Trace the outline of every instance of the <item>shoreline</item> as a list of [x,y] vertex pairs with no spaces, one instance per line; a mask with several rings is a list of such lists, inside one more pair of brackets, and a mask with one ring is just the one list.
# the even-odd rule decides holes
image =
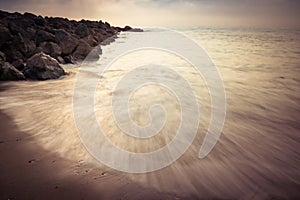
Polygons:
[[[69,76],[43,81],[10,81],[0,82],[0,110],[5,113],[0,115],[1,127],[4,127],[1,135],[0,152],[3,161],[0,165],[1,178],[0,198],[35,199],[57,199],[61,198],[84,199],[219,199],[297,199],[299,195],[299,172],[298,167],[300,159],[298,151],[299,143],[297,120],[298,110],[294,112],[296,103],[299,98],[298,94],[290,91],[296,91],[297,85],[296,71],[275,83],[274,79],[278,74],[273,74],[268,67],[263,72],[261,66],[257,66],[259,70],[242,70],[231,68],[222,71],[228,96],[227,120],[222,134],[213,151],[204,160],[199,160],[197,154],[206,130],[205,123],[209,115],[210,104],[205,103],[206,95],[201,93],[202,84],[195,84],[195,92],[200,97],[202,108],[203,123],[194,143],[183,156],[171,165],[161,170],[152,173],[142,174],[131,174],[119,172],[109,168],[94,160],[81,143],[75,129],[72,114],[72,90],[77,68],[66,69],[71,72]],[[105,125],[110,125],[110,109],[105,103],[114,90],[110,81],[130,69],[129,64],[121,60],[119,68],[126,67],[124,71],[111,71],[103,88],[99,89],[97,105],[101,108],[98,112]],[[116,127],[107,126],[121,147],[136,148],[135,143],[131,143],[120,137]],[[148,89],[143,104],[147,105],[151,100],[155,100],[155,90]],[[139,111],[136,119],[142,121],[144,112]],[[138,101],[132,108],[133,114],[138,109]],[[227,46],[218,47],[218,51],[225,52]],[[186,68],[182,68],[192,79],[192,73]],[[163,101],[167,100],[161,91],[159,98]],[[251,52],[240,60],[246,62]],[[103,58],[111,54],[103,52]],[[172,101],[167,101],[168,105],[173,105]],[[145,147],[154,144],[147,142]],[[90,78],[94,78],[95,74],[90,74]],[[91,120],[87,114],[86,121]],[[207,40],[216,41],[208,37]],[[280,73],[281,77],[286,71]],[[185,67],[176,61],[178,65]]]

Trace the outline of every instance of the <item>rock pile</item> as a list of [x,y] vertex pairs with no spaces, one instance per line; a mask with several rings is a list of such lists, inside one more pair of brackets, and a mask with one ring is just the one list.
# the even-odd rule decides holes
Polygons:
[[[69,20],[65,18],[53,17],[45,17],[39,16],[29,13],[19,14],[21,13],[9,13],[4,11],[0,11],[0,80],[23,80],[27,79],[42,80],[58,78],[66,73],[59,64],[71,63],[75,63],[84,59],[90,53],[93,48],[105,40],[112,37],[121,31],[129,31],[133,29],[128,26],[122,28],[110,26],[108,22],[81,20],[82,21]],[[100,47],[88,59],[98,59],[101,52]]]

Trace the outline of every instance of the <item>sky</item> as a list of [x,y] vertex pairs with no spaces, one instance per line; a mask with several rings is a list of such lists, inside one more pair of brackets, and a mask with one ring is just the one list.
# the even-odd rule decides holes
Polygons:
[[291,28],[300,28],[300,0],[0,0],[0,9],[13,12],[30,12],[44,16],[56,16],[65,17],[78,20],[83,19],[100,20],[107,21],[111,24],[117,26],[131,25],[132,26],[165,26],[169,27],[176,26],[217,26],[228,27],[237,26],[256,27]]

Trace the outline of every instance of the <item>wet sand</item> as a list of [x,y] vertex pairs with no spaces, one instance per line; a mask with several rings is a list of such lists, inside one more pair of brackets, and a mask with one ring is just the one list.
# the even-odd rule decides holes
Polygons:
[[100,168],[90,165],[81,160],[77,162],[72,162],[59,156],[55,153],[50,152],[40,148],[38,144],[24,132],[20,131],[17,126],[7,114],[0,112],[1,129],[0,146],[0,155],[2,161],[0,165],[1,176],[0,177],[0,199],[124,199],[154,199],[172,199],[170,195],[161,193],[153,189],[149,189],[145,188],[139,184],[129,180],[122,173],[114,172],[104,167]]
[[[1,82],[1,119],[0,152],[1,156],[0,171],[0,199],[127,199],[271,199],[275,198],[284,199],[299,199],[300,174],[298,166],[300,162],[299,147],[299,136],[295,134],[299,127],[288,124],[279,126],[271,121],[264,121],[270,125],[265,127],[265,131],[255,130],[255,123],[259,121],[259,115],[254,121],[250,119],[245,122],[241,121],[240,113],[236,113],[229,110],[227,115],[229,119],[225,125],[223,134],[212,152],[203,161],[197,158],[199,146],[203,138],[203,134],[199,134],[191,148],[177,161],[170,166],[156,172],[138,175],[123,173],[109,168],[94,160],[81,143],[75,129],[71,111],[73,75],[60,80],[41,82]],[[66,87],[59,87],[62,83]],[[238,134],[247,132],[252,134]]]
[[[0,152],[1,156],[0,171],[0,199],[131,199],[277,199],[300,199],[300,158],[299,91],[300,82],[296,59],[288,69],[288,63],[280,63],[277,57],[266,59],[248,56],[261,54],[247,53],[248,46],[246,45],[241,58],[232,56],[233,61],[226,62],[227,55],[213,55],[221,66],[225,63],[228,67],[220,67],[226,91],[227,101],[226,120],[221,137],[214,148],[205,159],[201,160],[197,157],[210,118],[210,98],[201,90],[206,87],[186,68],[182,67],[181,72],[193,81],[192,85],[201,104],[201,125],[194,143],[182,157],[170,166],[158,171],[140,175],[123,173],[109,168],[98,162],[89,154],[79,139],[74,122],[72,108],[73,87],[76,70],[72,68],[66,69],[72,74],[59,80],[52,80],[41,82],[0,82],[1,133],[0,138]],[[127,61],[123,59],[120,63],[120,69],[108,71],[103,78],[103,87],[96,91],[97,97],[96,113],[115,142],[122,147],[132,150],[141,150],[145,147],[152,150],[164,144],[154,141],[138,145],[124,137],[119,137],[120,130],[111,126],[111,110],[107,103],[112,93],[113,81],[116,81],[118,76],[126,73],[122,67]],[[212,52],[227,52],[225,48],[235,48],[234,44],[223,45],[223,39],[218,45],[212,44]],[[271,64],[236,67],[234,60],[248,64],[254,60],[267,63],[271,60]],[[142,99],[144,104],[148,103],[156,97],[160,97],[162,102],[169,104],[169,96],[151,95]],[[134,117],[142,123],[146,121],[144,116],[137,105],[133,105]],[[89,75],[88,80],[97,77],[86,68],[84,68]],[[268,66],[276,66],[276,62],[285,67],[273,69]],[[178,124],[175,119],[171,124],[169,131]],[[257,45],[258,53],[265,50],[261,45]],[[171,59],[176,65],[183,66],[179,61]],[[138,59],[126,58],[130,61]],[[210,38],[210,33],[204,36]],[[155,55],[150,54],[153,60]],[[168,142],[166,137],[161,138]],[[237,47],[243,46],[237,43]],[[269,55],[277,55],[273,52]]]

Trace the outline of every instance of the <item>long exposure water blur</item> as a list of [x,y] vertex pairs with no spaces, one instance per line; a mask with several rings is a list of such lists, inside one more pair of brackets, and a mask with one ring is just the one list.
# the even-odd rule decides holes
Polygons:
[[[172,94],[159,87],[146,86],[135,93],[130,104],[131,117],[137,124],[144,125],[149,123],[148,108],[153,104],[158,102],[164,105],[167,116],[166,125],[159,135],[149,139],[138,140],[121,133],[120,129],[114,123],[110,101],[113,93],[122,93],[122,91],[113,91],[117,81],[133,67],[151,62],[170,65],[188,80],[196,95],[201,109],[198,134],[193,144],[183,156],[171,165],[158,171],[145,174],[127,174],[109,168],[98,162],[89,154],[80,141],[73,118],[72,105],[73,85],[79,67],[70,65],[64,67],[71,74],[59,80],[52,80],[41,82],[28,81],[1,83],[0,109],[12,119],[16,126],[22,133],[15,137],[11,135],[0,140],[15,142],[11,146],[19,145],[15,140],[20,138],[31,146],[38,146],[43,153],[37,155],[37,160],[42,160],[53,154],[60,158],[68,160],[67,164],[55,168],[54,180],[65,180],[74,174],[79,175],[74,181],[100,192],[104,199],[118,199],[126,191],[125,199],[141,198],[151,194],[149,198],[176,199],[244,199],[300,198],[300,154],[299,150],[300,140],[300,75],[300,31],[263,29],[194,27],[178,30],[204,48],[218,69],[225,87],[227,108],[225,124],[220,139],[212,151],[202,160],[198,158],[199,149],[206,133],[211,115],[211,105],[209,93],[202,78],[194,72],[192,67],[181,58],[166,52],[154,50],[140,50],[124,56],[113,63],[110,69],[104,73],[95,92],[95,114],[110,140],[119,147],[134,152],[147,152],[156,150],[170,142],[177,129],[180,118],[180,106]],[[143,33],[121,33],[113,44],[103,47],[102,59],[113,55],[114,44],[125,42],[133,34],[147,34],[147,30]],[[5,161],[9,164],[1,166],[1,173],[7,173],[6,179],[17,176],[9,173],[9,169],[18,161]],[[94,65],[82,66],[92,79],[99,76],[89,69]],[[11,150],[9,144],[0,144],[8,146],[0,154],[5,154]],[[16,177],[14,182],[26,182],[26,178]],[[47,171],[39,170],[40,176],[46,175]],[[110,185],[108,191],[103,191],[105,184]],[[17,153],[13,157],[22,160]],[[11,191],[15,189],[13,185],[9,187]],[[8,181],[1,177],[0,182]],[[86,118],[87,124],[90,118]]]

